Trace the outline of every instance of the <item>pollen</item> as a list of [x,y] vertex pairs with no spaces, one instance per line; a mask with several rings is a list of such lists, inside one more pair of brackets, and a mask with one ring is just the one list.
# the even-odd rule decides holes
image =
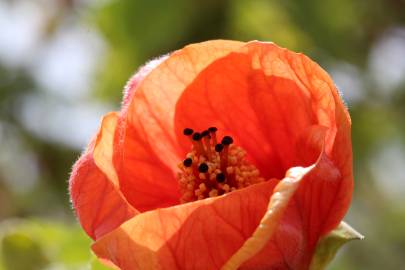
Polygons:
[[234,144],[232,136],[225,136],[218,142],[216,134],[217,128],[211,127],[201,132],[195,132],[189,128],[184,129],[183,134],[190,138],[191,150],[186,157],[178,166],[180,171],[177,175],[180,187],[181,195],[181,202],[184,203],[207,198],[220,196],[236,190],[244,188],[251,185],[263,182],[265,179],[261,177],[258,169],[246,159],[247,153],[243,148]]

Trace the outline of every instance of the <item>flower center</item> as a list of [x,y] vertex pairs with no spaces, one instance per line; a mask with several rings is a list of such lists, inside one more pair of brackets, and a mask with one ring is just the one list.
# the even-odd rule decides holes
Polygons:
[[182,203],[218,196],[258,183],[262,182],[266,179],[260,177],[260,171],[246,159],[246,151],[240,147],[233,144],[233,138],[225,135],[219,143],[216,134],[217,128],[211,127],[201,132],[195,132],[189,128],[184,129],[183,135],[189,137],[192,144],[192,150],[187,154],[185,159],[178,166],[180,170],[177,176],[180,184],[181,198]]

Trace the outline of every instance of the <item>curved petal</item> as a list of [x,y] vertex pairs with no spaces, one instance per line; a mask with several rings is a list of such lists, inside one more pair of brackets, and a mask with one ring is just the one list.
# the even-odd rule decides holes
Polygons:
[[[311,126],[320,125],[328,127],[326,151],[329,155],[333,146],[337,130],[341,131],[342,136],[350,136],[350,119],[347,113],[340,116],[345,109],[334,86],[325,72],[308,58],[301,54],[294,53],[270,43],[250,42],[242,48],[215,61],[200,73],[181,95],[176,107],[176,132],[183,145],[188,145],[181,134],[183,127],[188,126],[203,129],[214,124],[222,131],[235,137],[235,141],[243,147],[249,153],[250,157],[266,178],[282,178],[288,169],[295,166],[307,166],[311,164],[299,158],[300,149],[296,145],[302,133],[306,133]],[[344,145],[344,155],[351,157],[351,149],[347,144],[347,139],[343,142],[335,141]]]
[[98,257],[109,260],[122,269],[219,269],[255,230],[265,211],[274,187],[278,181],[268,181],[217,198],[198,201],[173,207],[146,212],[136,216],[109,234],[100,239],[92,246]]
[[115,187],[119,188],[119,181],[112,163],[113,150],[113,146],[115,131],[117,127],[118,119],[118,113],[114,112],[110,112],[102,118],[101,128],[96,138],[93,151],[93,155],[94,161],[98,168],[102,171]]
[[104,169],[105,173],[97,166],[93,156],[94,149],[101,145],[105,148],[110,148],[104,152],[98,149],[99,153],[104,153],[107,157],[109,151],[111,154],[112,142],[112,138],[109,134],[114,130],[117,117],[113,112],[104,118],[99,132],[73,167],[69,182],[69,188],[72,204],[78,218],[82,226],[88,235],[94,239],[96,239],[116,228],[124,222],[132,217],[136,214],[136,210],[131,207],[117,188],[114,178],[106,177],[113,172]]
[[[282,194],[287,185],[295,185],[296,191],[294,195],[288,203],[287,209],[271,239],[262,235],[268,235],[266,223],[272,222],[271,217],[271,203],[268,211],[261,222],[262,226],[260,225],[252,237],[250,247],[246,241],[246,245],[233,257],[240,259],[236,262],[242,263],[245,262],[240,269],[251,269],[258,265],[262,267],[270,266],[272,267],[276,266],[285,269],[292,269],[303,270],[308,268],[317,243],[325,228],[330,226],[331,214],[328,207],[337,203],[334,197],[322,196],[322,194],[328,194],[337,190],[342,180],[342,176],[337,169],[324,153],[322,154],[316,165],[311,167],[301,178],[299,183],[286,183],[280,182],[275,191],[281,193],[276,199],[274,203],[282,203],[277,198],[286,198]],[[281,255],[274,260],[267,255],[272,251],[276,251]],[[244,252],[253,256],[241,256],[242,258],[237,257]],[[289,192],[289,189],[284,191]]]
[[[226,263],[221,269],[226,270],[237,270],[245,262],[252,258],[252,261],[246,264],[241,268],[252,269],[253,266],[265,269],[300,269],[296,266],[292,268],[290,264],[294,257],[298,258],[297,262],[301,263],[301,259],[307,250],[305,248],[303,235],[305,231],[296,232],[297,227],[303,228],[296,224],[297,219],[291,220],[290,215],[284,215],[294,195],[300,184],[314,166],[306,168],[300,167],[291,168],[287,173],[286,176],[275,188],[270,200],[268,208],[259,225],[254,232],[241,247]],[[285,241],[281,242],[281,246],[273,246],[275,242],[270,242],[270,245],[266,246],[275,234],[277,230],[283,232],[283,237]],[[290,256],[284,257],[284,251],[285,249],[294,251],[293,257]],[[284,216],[284,219],[289,219],[286,224],[288,229],[284,226],[280,225],[280,221]],[[293,236],[297,237],[293,243],[287,240],[291,239],[287,236],[293,232]],[[264,249],[263,255],[258,258],[253,258],[257,254],[262,250]],[[264,255],[266,260],[261,262]]]
[[174,172],[178,163],[183,157],[174,132],[174,111],[177,100],[185,88],[198,74],[204,68],[217,58],[227,54],[231,51],[241,47],[243,43],[231,41],[210,41],[188,46],[171,54],[168,58],[161,62],[138,83],[137,82],[131,91],[130,99],[124,107],[120,117],[119,126],[115,138],[114,165],[119,178],[121,190],[131,204],[141,211],[173,205],[179,202],[178,184]]
[[[352,153],[351,130],[351,121],[350,116],[342,100],[337,91],[332,91],[336,105],[334,114],[336,125],[336,131],[333,142],[331,142],[332,138],[327,139],[325,147],[325,151],[327,156],[333,163],[340,173],[342,178],[338,186],[333,194],[333,201],[338,202],[329,206],[329,220],[325,223],[329,226],[325,226],[321,232],[321,236],[326,234],[336,227],[343,218],[350,204],[354,185],[352,164],[353,162]],[[329,76],[324,70],[321,70],[313,75],[309,86],[330,89],[335,89],[332,79]],[[316,63],[311,61],[308,64],[307,70],[312,70],[319,67]]]
[[[314,126],[308,134],[300,140],[302,149],[309,152],[318,153],[318,161],[313,165],[306,168],[299,167],[291,169],[287,172],[286,177],[277,186],[270,201],[268,209],[255,232],[233,256],[222,269],[254,269],[258,267],[276,269],[308,269],[316,244],[324,232],[342,219],[341,213],[333,213],[333,208],[336,204],[340,204],[339,198],[333,195],[339,192],[345,179],[338,169],[328,157],[323,149],[327,130],[321,126]],[[280,209],[284,210],[283,216],[280,216]]]

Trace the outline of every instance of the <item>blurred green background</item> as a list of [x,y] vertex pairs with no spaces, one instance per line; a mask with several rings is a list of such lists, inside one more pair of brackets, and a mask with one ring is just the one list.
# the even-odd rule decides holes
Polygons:
[[332,76],[342,93],[352,115],[356,187],[352,206],[346,218],[349,223],[366,236],[366,240],[350,243],[341,250],[329,269],[404,269],[405,261],[405,18],[405,1],[399,0],[304,0],[266,1],[174,0],[170,1],[108,0],[0,0],[0,270],[61,269],[103,269],[89,252],[90,242],[76,222],[70,206],[67,191],[67,182],[72,165],[98,126],[100,117],[105,113],[119,108],[123,86],[134,71],[147,60],[194,42],[218,38],[245,40],[255,39],[273,41],[284,47],[305,53],[324,67]]

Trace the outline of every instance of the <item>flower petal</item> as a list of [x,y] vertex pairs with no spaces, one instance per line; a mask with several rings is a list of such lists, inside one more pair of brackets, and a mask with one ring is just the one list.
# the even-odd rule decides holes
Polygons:
[[[263,267],[276,265],[288,269],[308,269],[312,257],[317,243],[325,229],[331,226],[331,217],[334,214],[329,211],[333,205],[339,203],[334,196],[324,196],[324,194],[330,194],[334,191],[336,192],[342,181],[342,176],[325,154],[322,154],[316,165],[311,167],[309,171],[302,177],[295,193],[290,201],[283,217],[272,239],[257,236],[266,234],[260,230],[266,230],[266,226],[259,226],[253,236],[256,246],[248,247],[244,247],[256,256],[249,257],[245,256],[245,261],[240,259],[239,262],[246,262],[241,269],[250,269],[255,266],[259,265]],[[276,257],[275,261],[269,258],[268,253],[275,250],[282,256]],[[270,222],[265,215],[261,223]],[[253,252],[260,250],[257,254]],[[281,181],[279,185],[284,185]],[[242,249],[239,253],[243,253]]]
[[[291,220],[291,215],[284,215],[287,208],[289,204],[300,184],[314,166],[306,168],[300,167],[291,168],[287,173],[286,176],[275,188],[270,200],[268,208],[266,212],[255,231],[242,246],[226,263],[221,269],[226,270],[231,270],[238,269],[242,264],[256,255],[264,248],[265,253],[262,257],[256,258],[242,268],[251,269],[253,265],[268,269],[272,267],[278,269],[299,269],[290,267],[289,263],[291,263],[292,259],[302,257],[306,250],[303,244],[303,235],[306,231],[296,232],[297,219]],[[295,238],[295,244],[288,241],[281,242],[281,246],[274,246],[274,242],[270,242],[270,245],[266,246],[271,238],[275,235],[277,230],[283,232],[283,238],[290,240],[287,236],[292,233]],[[294,257],[285,257],[283,252],[285,249],[294,251]],[[290,231],[289,233],[284,226],[280,225],[280,220],[283,219],[283,214],[285,219],[290,219],[285,224]],[[266,261],[258,263],[256,262],[266,256]]]
[[[189,126],[201,129],[211,125],[216,125],[222,131],[235,137],[236,143],[241,145],[248,153],[255,164],[266,178],[281,178],[289,168],[296,166],[307,166],[311,164],[298,158],[300,150],[297,145],[300,135],[306,132],[312,125],[321,125],[327,127],[327,141],[326,150],[329,155],[333,146],[337,130],[341,130],[342,135],[350,137],[350,125],[345,124],[350,120],[347,114],[340,116],[345,109],[334,86],[325,72],[308,58],[301,54],[294,53],[270,43],[251,42],[238,50],[223,57],[214,62],[201,72],[197,78],[187,88],[181,96],[176,106],[176,132],[183,145],[187,145],[181,133],[183,127]],[[350,147],[345,146],[343,151],[346,156],[351,156]]]
[[136,216],[109,234],[100,239],[93,245],[93,249],[97,256],[111,261],[123,270],[128,269],[219,269],[255,230],[265,211],[274,187],[278,181],[268,181],[213,199],[208,199],[180,205],[173,207],[146,212]]
[[114,137],[118,121],[118,113],[114,112],[111,112],[104,116],[101,124],[101,128],[98,135],[97,135],[93,151],[93,155],[94,161],[98,168],[104,173],[114,186],[119,187],[119,181],[112,163]]
[[113,172],[104,169],[105,173],[97,166],[93,157],[94,148],[101,144],[105,148],[111,148],[105,152],[111,152],[112,143],[111,142],[112,138],[109,134],[114,130],[117,117],[115,113],[111,113],[106,116],[96,137],[90,144],[88,148],[74,165],[69,182],[69,187],[71,200],[77,216],[82,226],[89,236],[96,239],[111,231],[136,214],[136,210],[131,207],[117,188],[114,178],[109,179],[107,176]]
[[176,101],[187,85],[197,76],[199,72],[216,59],[240,47],[244,43],[229,41],[211,41],[188,46],[171,54],[168,58],[161,62],[130,90],[129,101],[125,101],[115,138],[114,165],[118,174],[121,189],[130,203],[140,211],[173,205],[179,202],[178,184],[174,172],[178,163],[183,157],[174,132],[174,114]]
[[[323,150],[326,133],[325,128],[321,126],[313,127],[302,142],[303,151],[312,151],[321,153],[316,163],[308,168],[297,167],[289,170],[285,178],[279,183],[275,189],[267,211],[253,235],[231,258],[224,269],[236,269],[241,266],[241,269],[254,269],[258,267],[282,269],[308,269],[316,244],[324,232],[342,219],[342,213],[333,213],[334,206],[341,203],[337,195],[342,187],[345,179]],[[284,208],[284,215],[280,217],[280,208]],[[279,224],[276,228],[274,224]]]

